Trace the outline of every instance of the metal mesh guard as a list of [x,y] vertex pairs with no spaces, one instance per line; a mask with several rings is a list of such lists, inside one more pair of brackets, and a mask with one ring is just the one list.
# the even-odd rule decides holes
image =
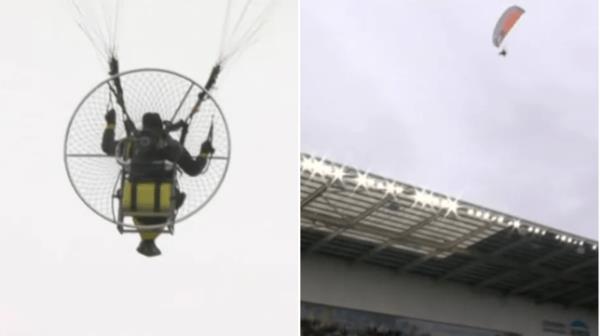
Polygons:
[[[104,118],[109,102],[111,77],[100,83],[87,94],[74,112],[67,129],[64,146],[64,160],[67,174],[76,193],[85,204],[98,215],[111,222],[121,225],[117,219],[118,200],[114,196],[120,184],[121,167],[114,158],[104,154],[101,149],[102,137],[106,122]],[[174,72],[158,69],[138,69],[117,74],[122,83],[126,108],[137,129],[141,128],[142,115],[147,112],[158,112],[164,120],[177,121],[188,116],[198,96],[204,89],[192,80]],[[214,124],[213,143],[215,150],[214,156],[206,172],[196,177],[191,177],[180,172],[177,186],[187,195],[184,203],[178,211],[176,223],[180,222],[196,213],[212,198],[219,188],[226,174],[230,156],[230,141],[228,128],[223,113],[214,99],[208,94],[206,99],[202,104],[200,109],[193,119],[184,145],[193,157],[199,153],[202,142],[206,139],[212,120]],[[118,112],[115,132],[117,140],[125,137],[122,114]],[[170,133],[175,139],[179,139],[179,132]]]

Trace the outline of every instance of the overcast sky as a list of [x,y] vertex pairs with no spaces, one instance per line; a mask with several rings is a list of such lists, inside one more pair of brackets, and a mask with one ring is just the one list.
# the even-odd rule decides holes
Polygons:
[[543,224],[595,239],[597,235],[598,172],[597,1],[526,0],[517,2],[526,11],[507,39],[508,56],[502,59],[492,44],[492,31],[501,13],[515,2],[470,0],[438,1],[406,0],[401,1],[303,0],[301,4],[302,23],[301,28],[301,146],[303,152],[322,156],[388,177],[443,193]]
[[[63,141],[68,122],[76,106],[86,93],[106,77],[106,68],[75,22],[69,0],[0,2],[0,39],[3,51],[0,55],[0,139],[3,143],[0,251],[0,335],[78,335],[267,335],[296,334],[299,296],[298,165],[298,95],[297,2],[285,0],[271,12],[258,41],[225,70],[215,94],[228,122],[232,139],[232,157],[228,173],[219,192],[201,212],[176,227],[176,235],[159,237],[158,244],[164,254],[154,260],[143,257],[135,251],[140,237],[133,235],[119,235],[115,227],[97,216],[82,203],[71,187],[63,163]],[[204,83],[217,55],[226,2],[221,0],[125,0],[121,10],[120,51],[122,70],[144,67],[158,67],[176,71]]]

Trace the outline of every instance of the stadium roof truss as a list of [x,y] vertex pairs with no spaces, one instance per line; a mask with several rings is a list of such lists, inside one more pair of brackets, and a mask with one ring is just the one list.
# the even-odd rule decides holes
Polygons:
[[571,307],[581,307],[597,311],[598,273],[597,242],[453,198],[308,155],[302,154],[301,159],[301,246],[303,258],[316,252],[341,257],[353,263],[364,262],[394,269],[400,274],[407,273],[426,276],[441,281],[454,281],[482,290],[494,290],[506,295],[522,295],[539,303],[552,302]]

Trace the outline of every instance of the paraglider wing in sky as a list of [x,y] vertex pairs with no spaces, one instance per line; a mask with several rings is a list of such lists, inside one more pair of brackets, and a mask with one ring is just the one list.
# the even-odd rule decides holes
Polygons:
[[517,6],[512,6],[505,11],[498,21],[495,27],[493,34],[493,42],[494,46],[499,47],[505,38],[522,15],[525,11],[521,8]]

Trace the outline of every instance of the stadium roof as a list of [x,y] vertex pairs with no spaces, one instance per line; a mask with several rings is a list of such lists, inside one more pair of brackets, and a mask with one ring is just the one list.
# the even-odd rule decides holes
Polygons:
[[301,247],[303,256],[320,253],[342,257],[353,262],[364,262],[394,269],[401,274],[409,273],[426,276],[439,280],[453,281],[484,290],[494,290],[506,295],[522,295],[539,303],[552,302],[571,307],[582,307],[597,311],[598,275],[598,242],[470,203],[315,157],[303,153],[301,181]]

